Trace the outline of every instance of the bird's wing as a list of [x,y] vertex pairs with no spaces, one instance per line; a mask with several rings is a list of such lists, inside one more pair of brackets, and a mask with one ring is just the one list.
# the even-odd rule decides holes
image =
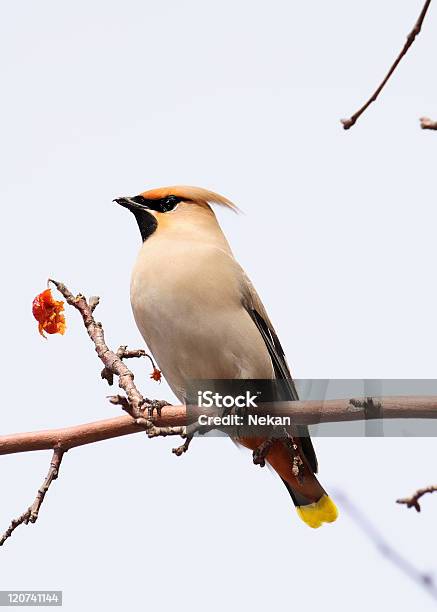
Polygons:
[[[291,400],[297,401],[299,397],[287,363],[284,351],[277,335],[264,307],[256,291],[251,282],[244,273],[243,296],[243,304],[253,321],[262,337],[271,358],[276,378],[287,381],[287,387],[289,391]],[[316,474],[318,468],[317,459],[313,445],[309,435],[308,427],[303,425],[298,425],[298,434],[301,439],[302,449],[312,469]]]

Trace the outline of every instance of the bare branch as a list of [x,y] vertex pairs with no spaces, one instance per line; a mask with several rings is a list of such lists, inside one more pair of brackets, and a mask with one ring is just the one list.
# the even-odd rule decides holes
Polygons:
[[17,527],[22,524],[34,523],[38,520],[39,511],[49,488],[52,483],[58,476],[59,470],[65,450],[58,446],[54,449],[48,473],[43,483],[38,491],[35,499],[32,505],[19,517],[13,520],[8,528],[0,539],[0,545],[1,547],[12,534]]
[[113,382],[113,375],[118,376],[119,387],[125,391],[127,397],[115,396],[111,399],[112,403],[117,403],[134,418],[136,423],[144,428],[150,437],[155,437],[161,435],[171,435],[168,427],[163,434],[155,430],[153,422],[147,417],[152,417],[155,409],[159,413],[163,406],[169,403],[163,400],[150,400],[142,395],[134,383],[134,373],[123,363],[123,358],[148,357],[151,362],[155,373],[156,367],[151,356],[141,349],[135,350],[128,350],[126,345],[121,345],[115,354],[105,343],[103,327],[101,323],[95,321],[93,313],[100,300],[94,295],[88,302],[82,294],[73,295],[66,285],[50,278],[49,283],[53,284],[71,306],[77,309],[81,315],[86,329],[90,338],[94,344],[98,356],[104,365],[101,375],[111,386]]
[[[135,433],[144,432],[144,416],[133,419],[127,398],[123,396],[114,396],[110,401],[127,407],[129,414],[115,418],[66,428],[0,436],[0,455],[48,449],[54,449],[53,470],[49,474],[32,507],[17,519],[13,521],[3,537],[2,541],[8,538],[18,525],[35,521],[46,491],[57,474],[63,453],[69,449],[103,440]],[[315,424],[323,422],[338,422],[379,418],[437,418],[437,397],[391,397],[379,398],[377,403],[371,398],[318,401],[295,401],[275,403],[275,409],[270,405],[269,412],[279,416],[290,415],[295,424]],[[186,407],[166,405],[153,418],[153,427],[146,427],[148,436],[175,435],[186,436],[187,426],[197,419],[194,409],[188,423]],[[191,434],[186,437],[183,445],[172,450],[179,457],[187,450],[192,438]],[[289,450],[293,457],[296,476],[301,477],[299,457],[294,447]],[[268,447],[259,450],[259,457],[254,455],[254,462],[261,464],[268,451]],[[261,403],[254,413],[263,414],[264,408]],[[288,443],[293,444],[292,437]],[[374,408],[369,411],[369,405]],[[378,410],[373,410],[376,405]],[[427,489],[423,492],[431,492]],[[417,507],[413,502],[412,506]]]
[[[130,407],[130,413],[133,418],[137,419],[144,416],[143,411],[143,407],[147,402],[137,388],[134,382],[134,375],[127,367],[119,356],[108,348],[105,342],[102,324],[95,321],[92,308],[83,295],[79,294],[75,297],[63,283],[50,279],[49,280],[63,296],[69,304],[78,310],[82,317],[86,329],[90,338],[95,345],[95,349],[106,370],[119,378],[119,386],[125,391]],[[145,419],[143,424],[146,429],[153,427],[153,422],[149,422]],[[97,298],[93,298],[94,309],[98,302]]]
[[427,130],[437,130],[437,121],[435,121],[427,117],[421,117],[420,120],[420,125],[422,129]]
[[95,308],[99,305],[100,299],[98,296],[91,296],[89,300],[89,305],[92,313],[93,311],[94,313]]
[[399,570],[426,591],[433,599],[437,600],[437,587],[431,575],[424,572],[419,569],[411,562],[409,558],[403,555],[386,541],[383,535],[375,526],[342,491],[334,491],[335,497],[339,503],[342,510],[346,511],[357,526],[374,544],[380,553]]
[[430,486],[423,488],[417,490],[412,496],[405,498],[398,499],[396,503],[405,504],[409,508],[414,507],[418,513],[421,511],[421,507],[419,503],[419,499],[424,495],[428,493],[432,493],[437,491],[437,485],[430,485]]
[[[43,450],[50,450],[59,445],[66,450],[96,442],[132,434],[144,432],[143,428],[129,415],[107,419],[63,428],[30,432],[12,434],[0,436],[0,455]],[[154,417],[154,424],[158,427],[180,427],[186,422],[186,410],[184,406],[173,406],[167,405],[161,417]]]
[[341,119],[341,122],[345,130],[349,129],[355,124],[358,119],[377,98],[403,58],[413,43],[417,35],[420,33],[426,14],[431,3],[431,0],[426,0],[421,12],[411,32],[408,34],[407,39],[401,51],[381,83],[372,95],[362,107],[348,119]]
[[131,411],[131,407],[127,398],[124,396],[118,394],[116,395],[107,397],[111,404],[121,406],[123,410],[125,410],[129,415]]
[[[274,416],[290,416],[296,425],[357,421],[375,418],[391,419],[404,418],[437,418],[437,396],[389,396],[378,399],[379,411],[377,417],[367,413],[365,407],[370,398],[296,401],[276,403],[274,408],[269,404],[268,413]],[[50,449],[59,444],[64,450],[104,440],[136,433],[143,431],[137,422],[129,415],[58,429],[4,435],[0,436],[0,455]],[[186,406],[181,405],[165,405],[160,414],[153,417],[153,425],[157,428],[178,428],[188,426]],[[190,405],[190,422],[195,422],[198,415],[203,414],[202,409]],[[127,401],[123,396],[113,396],[110,401],[117,404]],[[257,409],[253,409],[253,414],[266,414],[264,405],[260,404]]]
[[[119,386],[127,396],[118,395],[110,398],[111,403],[120,405],[132,417],[127,421],[115,423],[102,422],[98,424],[89,424],[81,427],[35,434],[27,434],[3,438],[0,444],[0,453],[10,452],[6,449],[16,448],[12,452],[19,452],[21,444],[16,440],[27,441],[34,448],[45,448],[48,440],[54,453],[49,472],[32,506],[19,517],[12,522],[0,541],[1,546],[19,525],[36,521],[45,495],[51,483],[57,476],[63,453],[74,446],[127,433],[131,433],[139,428],[146,431],[149,437],[173,435],[185,435],[185,426],[179,426],[175,428],[170,425],[156,426],[152,421],[155,410],[159,420],[163,407],[168,405],[167,401],[145,399],[134,384],[134,375],[124,363],[122,359],[148,356],[143,349],[132,351],[124,345],[120,346],[116,353],[110,350],[105,342],[102,324],[96,321],[93,314],[99,303],[98,296],[93,296],[88,300],[81,294],[74,296],[63,283],[49,279],[63,296],[68,303],[79,311],[86,329],[98,355],[104,366],[101,375],[112,386],[114,375],[118,376]],[[152,377],[160,381],[161,374],[150,357],[153,367]]]
[[[172,406],[161,400],[149,400],[142,395],[134,383],[134,375],[122,360],[128,358],[149,357],[154,370],[153,375],[160,375],[151,357],[141,349],[133,351],[122,345],[115,354],[106,344],[102,325],[94,319],[93,313],[99,302],[98,297],[92,297],[89,301],[81,294],[74,296],[63,283],[51,280],[69,304],[79,311],[88,334],[104,367],[102,375],[112,385],[114,375],[118,376],[119,387],[127,394],[109,397],[111,404],[120,405],[127,415],[122,417],[60,429],[0,436],[0,454],[6,454],[46,449],[53,449],[53,456],[49,472],[32,506],[24,513],[12,522],[0,541],[2,545],[19,525],[35,522],[46,492],[57,475],[63,454],[69,449],[102,440],[139,432],[145,430],[149,438],[160,436],[179,435],[186,439],[181,446],[173,449],[173,453],[179,456],[186,452],[198,428],[198,418],[203,412],[201,408],[192,406],[189,420],[185,406]],[[374,399],[370,397],[338,400],[276,402],[267,406],[261,404],[252,411],[259,415],[266,415],[266,409],[273,416],[290,416],[295,424],[311,424],[385,418],[437,418],[437,397],[389,397]],[[301,478],[303,462],[294,439],[284,429],[284,434],[280,439],[287,449],[293,462],[293,472],[297,478]],[[270,446],[265,443],[254,452],[254,462],[263,465]]]
[[[117,350],[116,354],[121,360],[131,358],[140,358],[146,356],[146,352],[142,349],[132,350],[128,350],[127,345],[121,345]],[[111,370],[106,367],[105,366],[101,372],[101,378],[106,380],[111,387],[113,384],[113,380],[114,374]],[[91,304],[91,298],[90,301]]]
[[149,438],[160,436],[166,437],[167,436],[178,435],[184,437],[185,435],[185,426],[177,427],[157,427],[155,426],[148,435]]

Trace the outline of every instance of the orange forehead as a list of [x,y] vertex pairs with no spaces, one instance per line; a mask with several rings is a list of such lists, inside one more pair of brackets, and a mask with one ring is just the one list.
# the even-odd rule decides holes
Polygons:
[[170,196],[168,195],[173,195],[181,197],[181,193],[177,193],[170,187],[161,188],[155,189],[145,191],[139,194],[140,195],[147,199],[157,200]]

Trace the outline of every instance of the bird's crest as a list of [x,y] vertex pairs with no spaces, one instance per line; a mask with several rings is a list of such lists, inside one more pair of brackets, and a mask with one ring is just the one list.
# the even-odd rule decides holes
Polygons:
[[198,203],[218,204],[234,211],[235,212],[239,212],[238,207],[228,199],[212,191],[198,187],[190,186],[172,186],[155,189],[143,192],[140,195],[147,199],[161,199],[173,195],[181,198],[185,201],[190,201]]

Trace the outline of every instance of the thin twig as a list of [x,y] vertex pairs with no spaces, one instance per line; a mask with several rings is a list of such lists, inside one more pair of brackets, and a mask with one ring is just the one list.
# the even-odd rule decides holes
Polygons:
[[[117,350],[116,354],[121,360],[125,359],[136,358],[141,358],[146,356],[146,351],[143,349],[129,350],[126,345],[121,345]],[[101,378],[106,380],[111,387],[113,384],[113,380],[114,374],[111,370],[106,367],[105,366],[101,372]]]
[[[123,358],[143,356],[141,351],[129,351],[123,344],[115,354],[106,344],[102,324],[95,321],[93,313],[99,301],[95,296],[88,301],[82,294],[74,296],[64,284],[51,280],[67,301],[80,312],[86,329],[98,355],[108,373],[118,376],[119,386],[127,395],[117,395],[110,398],[111,403],[119,405],[127,412],[129,416],[57,430],[0,436],[0,454],[46,449],[53,449],[53,457],[49,472],[32,506],[24,513],[12,522],[0,541],[2,545],[19,525],[35,522],[46,492],[57,475],[63,454],[70,448],[106,439],[146,430],[148,437],[180,435],[186,439],[181,446],[172,450],[178,456],[187,451],[196,427],[197,418],[195,409],[188,423],[186,406],[170,406],[167,402],[145,398],[136,387],[133,374],[123,362]],[[379,397],[377,404],[372,398],[301,402],[295,401],[278,403],[271,413],[277,416],[291,416],[295,424],[348,421],[377,418],[422,418],[437,417],[437,397]],[[287,437],[284,442],[289,450],[296,477],[301,477],[302,460],[293,439]],[[254,412],[265,415],[265,409],[261,404]]]
[[[111,403],[120,405],[134,419],[129,424],[124,423],[125,429],[132,431],[132,426],[141,427],[151,437],[174,435],[182,435],[185,431],[185,427],[178,427],[174,428],[170,425],[156,426],[152,420],[154,411],[161,417],[162,408],[168,405],[166,401],[154,400],[149,400],[142,395],[134,383],[134,375],[123,362],[123,358],[143,357],[147,355],[144,350],[131,351],[124,345],[119,347],[117,354],[110,350],[105,342],[102,324],[96,321],[93,314],[99,302],[99,297],[93,296],[88,300],[81,294],[74,296],[64,284],[54,280],[49,279],[48,284],[52,283],[63,296],[68,303],[79,311],[88,334],[94,345],[97,353],[104,366],[101,376],[107,380],[109,384],[113,384],[114,375],[118,376],[119,387],[124,390],[126,396],[118,395],[110,398]],[[59,468],[64,452],[78,443],[67,436],[64,446],[60,441],[59,434],[51,446],[54,452],[49,472],[32,506],[18,518],[12,521],[0,541],[1,546],[19,525],[37,521],[38,513],[47,491],[52,481],[57,478]],[[95,440],[107,438],[108,432],[97,431]],[[2,453],[2,446],[0,441],[0,453]],[[85,433],[82,428],[81,435]],[[3,448],[5,442],[3,437]]]
[[118,376],[119,385],[126,393],[126,401],[115,401],[111,403],[120,403],[124,409],[134,418],[136,423],[144,428],[151,438],[160,435],[155,429],[152,420],[146,417],[145,410],[148,410],[148,416],[153,416],[153,411],[168,403],[164,401],[148,401],[139,391],[134,382],[134,374],[123,362],[122,358],[144,356],[142,350],[128,351],[125,345],[120,346],[116,354],[106,344],[102,325],[94,319],[93,313],[99,301],[99,297],[94,297],[88,302],[82,294],[73,295],[66,285],[50,278],[48,282],[53,284],[71,306],[77,309],[81,315],[86,329],[90,338],[93,342],[97,353],[104,366],[101,375],[112,385],[114,375]]
[[[130,371],[117,354],[110,350],[105,341],[103,328],[101,323],[95,321],[91,307],[85,297],[81,294],[74,296],[68,288],[62,283],[52,279],[49,279],[70,305],[77,309],[81,315],[88,334],[95,346],[95,350],[107,370],[113,374],[118,376],[119,382],[119,387],[125,391],[130,407],[130,413],[133,418],[137,419],[144,416],[143,408],[146,401],[135,385],[134,380],[134,374]],[[148,428],[154,427],[151,421],[144,425]],[[97,298],[93,298],[93,303],[97,302]]]
[[95,309],[99,304],[100,302],[100,298],[97,296],[91,296],[89,299],[89,305],[92,313]]
[[96,322],[93,313],[99,302],[99,298],[95,296],[88,301],[81,293],[75,297],[65,284],[49,278],[48,283],[52,283],[71,306],[78,310],[81,315],[88,334],[94,345],[98,356],[104,365],[101,375],[112,385],[114,375],[118,376],[119,387],[125,391],[126,395],[125,401],[119,396],[115,396],[111,399],[112,403],[118,403],[134,418],[136,423],[144,428],[150,437],[155,437],[161,435],[171,435],[167,427],[165,434],[156,431],[152,420],[154,409],[159,414],[163,406],[169,403],[163,400],[150,400],[142,395],[134,383],[134,373],[123,363],[123,358],[127,358],[148,356],[154,364],[151,357],[141,350],[128,350],[126,345],[121,345],[115,354],[105,343],[103,326],[100,322]]
[[409,497],[396,500],[396,503],[401,504],[405,504],[409,508],[414,507],[417,512],[421,512],[421,507],[419,503],[419,499],[423,496],[428,493],[432,493],[437,491],[437,485],[432,485],[419,489],[415,493]]
[[421,117],[420,120],[420,125],[422,129],[427,130],[437,130],[437,121],[431,119],[427,117]]
[[52,483],[58,476],[59,470],[65,450],[59,446],[54,449],[48,473],[43,483],[38,491],[35,499],[32,505],[20,516],[12,521],[9,527],[0,539],[0,545],[1,547],[12,534],[17,527],[22,524],[34,523],[38,520],[39,511],[49,488]]
[[372,95],[362,107],[348,119],[341,119],[341,122],[345,130],[349,129],[355,124],[358,119],[377,98],[392,75],[396,69],[401,60],[406,54],[408,50],[421,30],[426,14],[431,3],[431,0],[426,0],[421,12],[411,32],[408,34],[407,39],[402,49],[385,77],[381,83]]
[[154,427],[148,434],[149,438],[160,436],[166,437],[167,436],[178,435],[184,437],[186,434],[186,428],[183,426],[179,427]]
[[423,572],[415,567],[408,558],[403,555],[386,541],[384,537],[357,506],[341,491],[336,490],[333,493],[342,510],[346,511],[357,526],[375,545],[381,554],[402,572],[427,592],[432,598],[437,600],[437,588],[431,575]]

